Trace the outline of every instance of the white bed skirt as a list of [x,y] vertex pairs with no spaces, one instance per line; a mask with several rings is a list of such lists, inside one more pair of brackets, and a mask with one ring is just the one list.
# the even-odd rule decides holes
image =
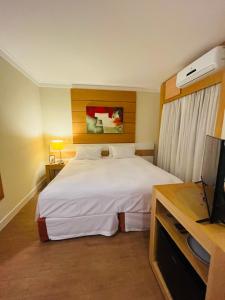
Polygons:
[[86,216],[70,218],[46,218],[46,224],[48,235],[50,240],[59,240],[72,238],[91,235],[101,235],[110,236],[114,234],[118,231],[118,218],[117,214],[106,214],[104,215],[100,215]]
[[[84,236],[97,235],[112,236],[118,231],[118,227],[119,223],[117,214],[107,214],[101,215],[86,216],[70,218],[46,218],[46,224],[49,240],[59,240],[72,238]],[[150,213],[125,213],[125,232],[134,231],[142,231],[149,230],[150,217]]]
[[125,213],[125,230],[126,232],[133,231],[144,231],[149,230],[150,226],[150,213]]

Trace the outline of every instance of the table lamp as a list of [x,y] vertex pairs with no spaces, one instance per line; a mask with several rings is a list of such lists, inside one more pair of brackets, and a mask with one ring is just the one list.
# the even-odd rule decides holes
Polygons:
[[63,151],[64,147],[64,141],[62,140],[52,140],[51,143],[51,148],[54,150],[58,150],[60,155],[60,158],[59,163],[63,163],[61,152],[62,149]]

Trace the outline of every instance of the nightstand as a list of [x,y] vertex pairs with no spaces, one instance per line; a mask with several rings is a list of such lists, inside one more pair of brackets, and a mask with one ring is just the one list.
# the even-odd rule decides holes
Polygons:
[[55,177],[65,165],[65,163],[55,163],[53,164],[46,164],[45,169],[46,167],[46,174],[47,184],[52,180],[55,178]]

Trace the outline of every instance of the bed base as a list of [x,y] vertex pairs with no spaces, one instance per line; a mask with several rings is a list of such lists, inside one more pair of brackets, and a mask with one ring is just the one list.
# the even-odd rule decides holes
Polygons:
[[38,229],[40,240],[42,242],[50,241],[49,240],[49,238],[47,230],[46,222],[45,218],[41,218],[39,217],[37,221]]
[[[38,229],[40,240],[42,242],[46,242],[50,240],[48,235],[46,223],[46,218],[41,218],[39,217],[37,221]],[[119,231],[121,232],[125,232],[125,213],[120,213],[118,214],[119,226]]]
[[118,213],[119,227],[119,231],[122,232],[126,232],[125,221],[125,213]]

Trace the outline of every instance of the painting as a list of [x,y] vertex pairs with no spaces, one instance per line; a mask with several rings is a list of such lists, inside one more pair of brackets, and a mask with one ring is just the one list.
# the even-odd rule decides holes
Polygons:
[[118,134],[123,133],[123,108],[121,107],[114,107],[92,106],[87,106],[86,109],[86,117],[87,133],[110,134],[108,133]]

